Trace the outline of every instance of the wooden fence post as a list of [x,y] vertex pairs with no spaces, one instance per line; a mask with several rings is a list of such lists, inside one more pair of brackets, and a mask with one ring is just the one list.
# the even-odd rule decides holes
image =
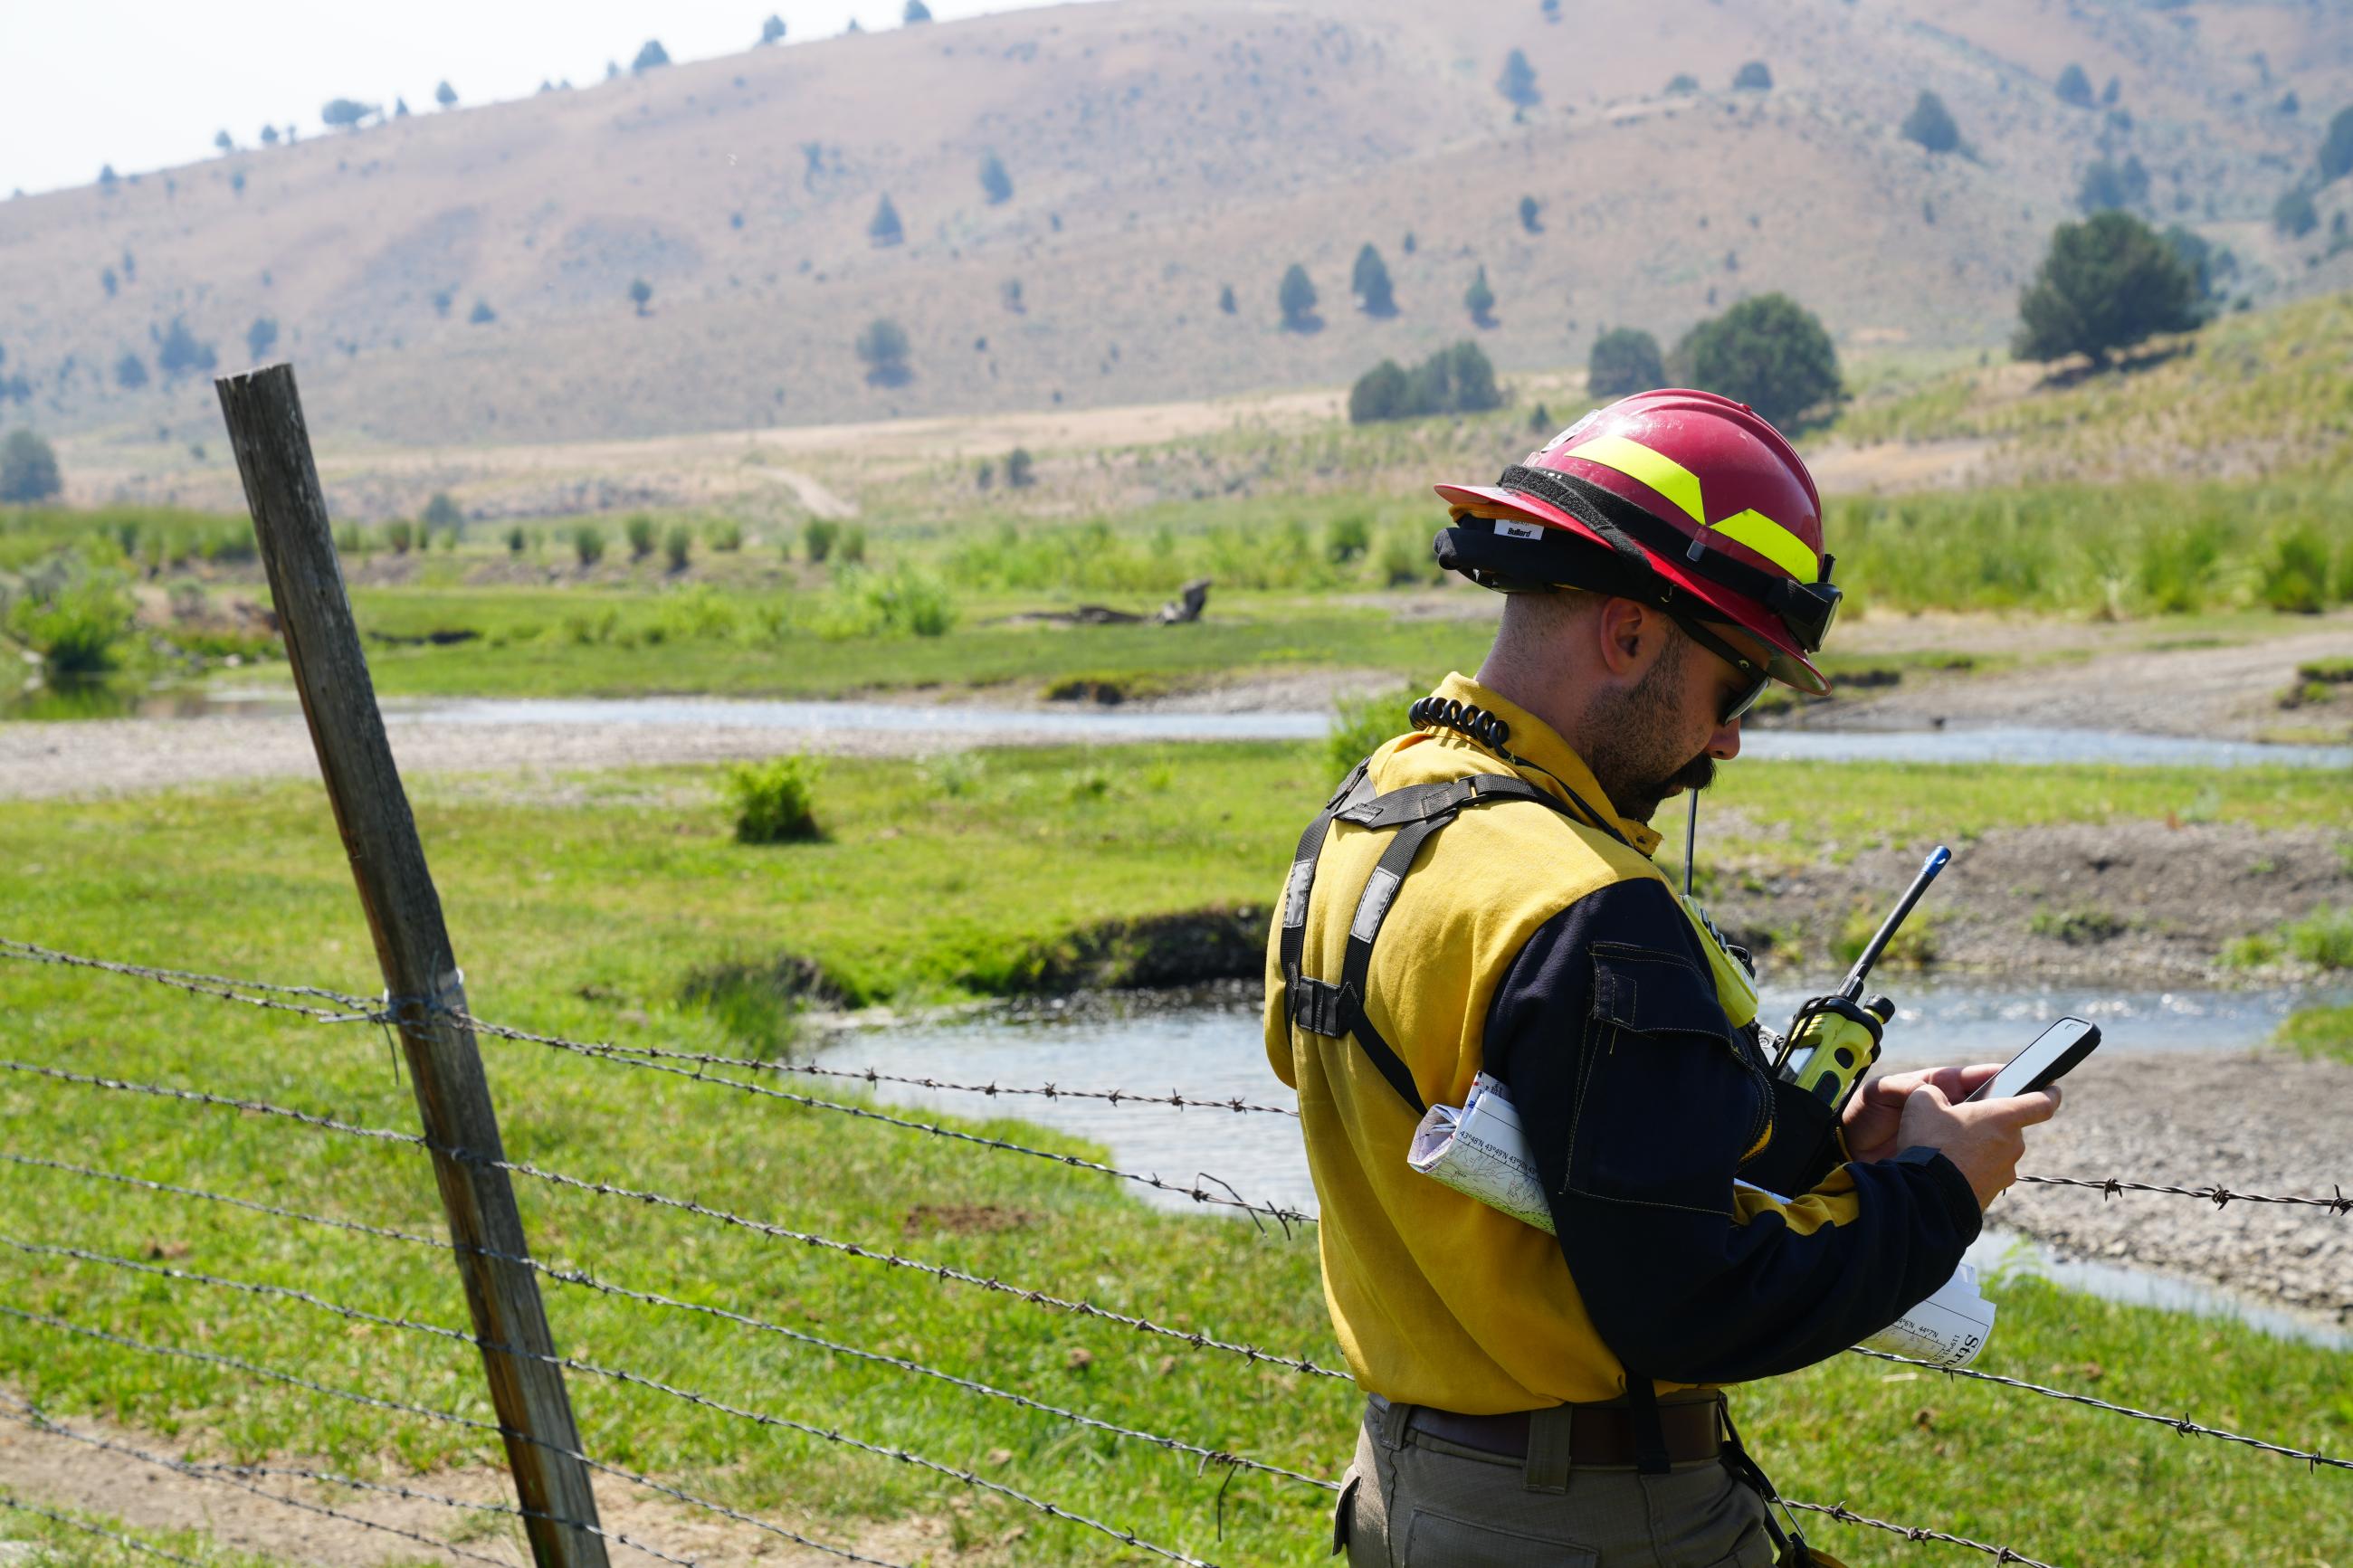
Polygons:
[[438,1009],[466,1010],[464,993],[436,891],[383,725],[336,552],[291,366],[279,364],[216,379],[216,388],[246,490],[288,657],[391,998],[430,1002],[398,1009],[398,1029],[467,1297],[521,1505],[539,1568],[607,1568],[604,1537],[577,1526],[597,1524],[596,1502],[560,1367],[539,1358],[555,1353],[534,1272],[509,1259],[529,1256],[508,1172],[438,1152],[454,1149],[493,1161],[506,1158],[473,1032]]

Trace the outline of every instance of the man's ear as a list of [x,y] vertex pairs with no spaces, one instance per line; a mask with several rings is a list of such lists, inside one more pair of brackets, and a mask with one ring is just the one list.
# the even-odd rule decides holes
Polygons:
[[1605,670],[1612,677],[1630,681],[1643,674],[1662,640],[1663,615],[1635,601],[1615,596],[1604,600],[1598,618],[1599,656]]

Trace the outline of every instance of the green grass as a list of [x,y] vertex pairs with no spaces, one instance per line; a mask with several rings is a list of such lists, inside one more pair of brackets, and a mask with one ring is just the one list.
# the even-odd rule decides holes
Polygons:
[[[661,771],[542,783],[429,780],[417,813],[478,1012],[572,1035],[730,1049],[729,1014],[685,995],[692,973],[802,953],[876,999],[944,999],[1020,984],[1025,964],[1095,921],[1224,902],[1267,907],[1297,828],[1331,781],[1314,747],[1228,746],[1003,753],[920,767],[839,760],[819,782],[824,843],[738,847],[707,771]],[[1103,1179],[678,1079],[491,1040],[482,1046],[512,1154],[1324,1360],[1332,1356],[1312,1242],[1144,1208]],[[1847,1357],[1739,1395],[1745,1428],[1790,1491],[2080,1561],[2287,1562],[2353,1550],[2327,1473]],[[1349,1391],[650,1209],[521,1184],[534,1247],[621,1283],[737,1309],[1188,1439],[1330,1475],[1345,1460],[1356,1402]],[[0,803],[0,931],[69,949],[373,992],[379,984],[331,820],[314,787],[292,784],[88,803]],[[720,1324],[555,1288],[549,1314],[565,1350],[960,1464],[1228,1563],[1296,1562],[1319,1539],[1324,1500],[1256,1477],[1235,1479],[1215,1529],[1219,1481],[1182,1459]],[[7,963],[0,973],[14,1058],[260,1097],[380,1126],[412,1126],[414,1108],[376,1031],[320,1026],[115,979]],[[413,1154],[248,1117],[0,1075],[4,1146],[406,1229],[438,1227],[428,1173]],[[1987,1366],[2336,1451],[2353,1441],[2341,1357],[2015,1284]],[[397,1474],[480,1458],[463,1435],[41,1330],[0,1333],[0,1378],[65,1416],[100,1414],[195,1440],[210,1456],[312,1453],[364,1473]],[[464,1314],[438,1255],[13,1167],[0,1167],[0,1231],[303,1288],[383,1312],[461,1324]],[[154,1341],[191,1343],[478,1416],[487,1414],[471,1354],[284,1304],[12,1253],[0,1260],[0,1299]],[[590,1451],[841,1540],[870,1521],[945,1511],[958,1490],[912,1470],[586,1377],[573,1383]],[[1983,769],[1973,822],[2173,810],[2206,788],[2215,815],[2262,823],[2352,810],[2311,778]],[[1848,767],[1831,781],[1792,763],[1729,770],[1751,820],[1800,828],[1817,853],[1836,836],[1951,818],[1936,770]],[[1124,1561],[1097,1537],[975,1497],[965,1531],[983,1539],[1026,1527],[1015,1560],[1050,1563]],[[1820,1536],[1859,1564],[1880,1546],[1825,1525]],[[1025,1142],[1082,1152],[1080,1142],[1025,1127]],[[959,1204],[1000,1229],[940,1216]]]
[[2304,1054],[2353,1063],[2353,1005],[2304,1008],[2285,1019],[2276,1033],[2276,1039]]
[[[694,965],[797,949],[891,996],[952,996],[1007,984],[1021,953],[1101,916],[1270,897],[1297,824],[1330,781],[1315,749],[1256,747],[989,755],[976,774],[838,761],[818,795],[834,839],[795,847],[735,847],[706,773],[607,774],[518,797],[480,780],[427,783],[418,809],[476,1009],[553,1030],[725,1047],[723,1015],[681,996]],[[485,1040],[511,1151],[564,1171],[610,1178],[1327,1360],[1314,1244],[1141,1208],[1101,1179],[678,1080]],[[2351,1548],[2328,1474],[1853,1358],[1739,1394],[1746,1429],[1789,1489],[2073,1561],[2158,1560],[2197,1539],[2201,1561],[2264,1564]],[[1140,1426],[1329,1475],[1345,1460],[1355,1401],[1347,1392],[874,1268],[525,1182],[521,1195],[536,1249],[629,1285],[740,1309]],[[372,961],[327,813],[311,786],[278,785],[112,802],[0,805],[0,931],[93,952],[375,991]],[[1295,1560],[1317,1540],[1324,1500],[1298,1488],[1238,1478],[1214,1533],[1215,1476],[1046,1419],[708,1322],[558,1288],[550,1312],[564,1350],[939,1457],[1232,1564]],[[375,1032],[327,1029],[123,982],[10,963],[2,972],[14,1057],[256,1096],[392,1127],[415,1118]],[[1987,1367],[2338,1451],[2353,1438],[2340,1356],[2013,1283]],[[402,1227],[437,1227],[430,1182],[413,1155],[282,1125],[9,1078],[0,1084],[4,1146]],[[0,1377],[65,1415],[111,1415],[236,1458],[297,1450],[378,1475],[481,1460],[462,1435],[51,1332],[0,1334]],[[9,1232],[307,1289],[372,1310],[459,1324],[464,1315],[440,1257],[6,1167],[0,1199]],[[12,1255],[0,1300],[485,1416],[470,1355],[275,1302]],[[845,1539],[870,1519],[945,1512],[956,1489],[908,1469],[578,1376],[574,1395],[592,1452]],[[1992,823],[2177,805],[2198,783],[2066,773],[2047,787],[1989,768],[1972,821]],[[1854,794],[1854,821],[1924,792],[1934,773],[1850,768],[1838,791],[1800,766],[1752,764],[1738,799],[1762,816]],[[1090,1535],[974,1498],[966,1531],[986,1539],[1024,1525],[1017,1562],[1121,1561]],[[2211,809],[2248,820],[2297,820],[2326,807],[2318,783],[2221,775]],[[1818,1536],[1857,1563],[1891,1560],[1879,1544],[1825,1525]],[[938,1223],[944,1203],[1019,1216],[1004,1230]],[[1912,811],[1951,815],[1932,789]],[[1086,1147],[1025,1128],[1044,1147]]]

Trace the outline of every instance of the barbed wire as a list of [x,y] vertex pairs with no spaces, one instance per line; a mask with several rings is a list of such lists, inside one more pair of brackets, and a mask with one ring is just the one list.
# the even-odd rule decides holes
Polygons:
[[[1298,1116],[1294,1108],[1242,1102],[1238,1097],[1162,1095],[1122,1089],[1068,1089],[1052,1083],[1036,1087],[968,1084],[931,1077],[766,1061],[656,1047],[590,1042],[502,1025],[421,998],[367,997],[322,986],[288,984],[92,958],[0,937],[0,958],[69,966],[148,981],[200,994],[294,1013],[320,1022],[389,1024],[403,1021],[403,1010],[419,1007],[484,1035],[645,1067],[672,1061],[982,1094],[986,1096],[1075,1099]],[[2334,1184],[2329,1196],[2266,1194],[2218,1184],[2192,1186],[2123,1179],[2021,1174],[2021,1183],[2097,1190],[2109,1197],[2134,1192],[2189,1197],[2223,1207],[2234,1201],[2320,1207],[2341,1216],[2353,1213],[2353,1198]],[[784,1093],[699,1073],[681,1073],[689,1078],[880,1119],[939,1135],[965,1138],[1148,1184],[1199,1202],[1250,1210],[1276,1217],[1314,1224],[1314,1216],[1225,1198],[1137,1173],[923,1123],[907,1122],[871,1110]],[[269,995],[310,997],[335,1003],[345,1012],[269,1000]]]
[[[301,1211],[192,1187],[69,1163],[0,1150],[0,1163],[43,1169],[154,1192],[223,1205],[275,1217],[373,1237],[452,1250],[462,1250],[442,1237]],[[504,1255],[477,1248],[491,1257],[504,1258]],[[536,1262],[529,1259],[506,1258],[510,1261]]]
[[1926,1528],[1896,1524],[1856,1513],[1841,1503],[1829,1506],[1784,1498],[1780,1500],[1786,1508],[1825,1515],[1842,1523],[1868,1527],[1905,1536],[1910,1542],[1936,1542],[1961,1546],[1995,1557],[1998,1563],[2020,1564],[2021,1568],[2052,1568],[2050,1564],[2030,1558],[2006,1546],[1992,1545],[1966,1537]]
[[1248,1102],[1240,1097],[1187,1096],[1176,1089],[1164,1096],[1124,1089],[1074,1089],[1050,1082],[1036,1087],[1008,1087],[996,1083],[972,1084],[923,1076],[886,1073],[873,1068],[847,1068],[680,1050],[659,1047],[579,1041],[491,1022],[459,1010],[439,1009],[446,1016],[481,1035],[520,1042],[539,1044],[586,1055],[673,1061],[858,1081],[871,1085],[888,1083],[991,1097],[1032,1097],[1049,1100],[1099,1100],[1114,1105],[1137,1104],[1281,1115],[1298,1119],[1296,1108]]
[[[522,1265],[551,1279],[625,1300],[710,1316],[847,1357],[888,1365],[1080,1426],[1197,1457],[1203,1464],[1269,1474],[1335,1492],[1340,1484],[1281,1466],[1114,1423],[897,1356],[858,1348],[714,1305],[685,1301],[604,1281],[583,1271],[482,1247],[463,1247],[425,1237],[393,1232],[396,1238]],[[349,1318],[419,1331],[481,1345],[485,1342],[454,1330],[392,1319],[326,1300],[295,1288],[227,1279],[204,1272],[57,1244],[34,1243],[0,1234],[0,1245],[31,1256],[62,1257],[140,1273],[297,1300]],[[311,1218],[288,1210],[286,1217]]]
[[[104,1450],[120,1453],[158,1468],[234,1488],[273,1503],[414,1542],[457,1558],[491,1564],[494,1568],[513,1568],[507,1561],[471,1551],[423,1533],[262,1489],[227,1474],[203,1473],[187,1464],[124,1445],[74,1431],[51,1421],[34,1405],[12,1396],[0,1394],[26,1412],[22,1415],[0,1409],[0,1418]],[[557,1521],[571,1528],[603,1534],[603,1531],[573,1520]],[[436,1502],[456,1501],[426,1494],[411,1494]],[[499,1510],[516,1514],[519,1510],[501,1507]]]
[[2097,1190],[2111,1199],[2127,1191],[2185,1196],[2211,1202],[2218,1210],[2233,1202],[2301,1205],[2323,1208],[2341,1217],[2353,1211],[2353,1196],[2347,1196],[2340,1185],[2333,1187],[2333,1196],[2283,1195],[2232,1189],[2219,1184],[2195,1187],[2134,1181],[2113,1177],[2093,1179],[2022,1173],[2015,1179],[2021,1183]]
[[290,1120],[301,1124],[350,1136],[415,1147],[434,1148],[424,1136],[396,1130],[369,1127],[276,1105],[270,1102],[213,1094],[204,1091],[79,1073],[47,1066],[0,1058],[0,1070],[21,1072],[87,1087],[210,1106]]
[[[1249,1344],[1222,1340],[1186,1328],[1177,1328],[1125,1314],[1083,1300],[1071,1300],[982,1274],[974,1274],[884,1250],[881,1253],[850,1241],[840,1241],[800,1229],[790,1229],[716,1208],[708,1208],[689,1199],[674,1199],[649,1192],[634,1192],[627,1187],[614,1187],[608,1183],[585,1183],[573,1175],[559,1175],[552,1171],[525,1171],[508,1163],[508,1171],[584,1192],[599,1192],[684,1211],[780,1241],[793,1241],[861,1260],[937,1278],[942,1284],[958,1284],[1006,1295],[1050,1311],[1068,1311],[1075,1317],[1090,1317],[1143,1332],[1179,1340],[1196,1350],[1214,1350],[1259,1364],[1259,1361],[1316,1377],[1331,1377],[1347,1384],[1352,1373],[1321,1365],[1301,1356],[1285,1356]],[[421,1237],[417,1234],[322,1215],[225,1194],[145,1178],[64,1163],[55,1159],[39,1159],[0,1152],[0,1162],[10,1162],[101,1181],[198,1199],[213,1204],[225,1204],[287,1220],[296,1220],[338,1229],[354,1229],[362,1234],[427,1246],[453,1246],[438,1237]],[[521,1258],[506,1258],[507,1262],[523,1262],[529,1268],[539,1268],[552,1276],[561,1278],[565,1271]]]
[[2166,1426],[2179,1435],[2206,1436],[2307,1462],[2309,1470],[2323,1467],[2353,1470],[2353,1460],[2331,1457],[2324,1453],[2281,1445],[2197,1423],[2186,1415],[2176,1417],[2105,1401],[2088,1395],[1970,1368],[1949,1366],[1856,1345],[1848,1353],[1918,1367],[1949,1376],[1989,1383]]
[[0,1507],[20,1511],[181,1564],[187,1568],[206,1568],[196,1560],[128,1533],[110,1529],[30,1503],[0,1490]]
[[408,1415],[533,1445],[619,1479],[826,1554],[876,1568],[908,1568],[901,1564],[821,1542],[628,1468],[495,1423],[371,1394],[344,1389],[223,1353],[148,1342],[0,1302],[0,1315],[47,1327],[147,1354],[183,1359],[219,1366],[368,1407]]
[[338,1303],[296,1288],[241,1280],[58,1246],[30,1243],[0,1235],[0,1244],[34,1256],[67,1257],[153,1276],[227,1289],[248,1295],[290,1300],[344,1319],[434,1337],[643,1388],[754,1424],[788,1430],[910,1465],[1015,1500],[1051,1517],[1084,1525],[1130,1546],[1193,1568],[1212,1568],[1199,1559],[1143,1539],[1134,1531],[1113,1526],[1005,1484],[902,1448],[872,1443],[830,1428],[768,1412],[752,1410],[647,1375],[576,1357],[488,1341],[468,1331]]

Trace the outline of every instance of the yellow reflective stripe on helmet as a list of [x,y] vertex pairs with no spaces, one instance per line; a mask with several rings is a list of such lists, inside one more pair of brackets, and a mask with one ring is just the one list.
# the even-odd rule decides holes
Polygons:
[[[1708,527],[1701,482],[1697,476],[1667,456],[1622,436],[1611,434],[1595,437],[1564,453],[1618,471],[1648,487],[1677,506],[1704,531]],[[1799,582],[1814,582],[1820,575],[1820,562],[1812,549],[1788,529],[1762,513],[1749,508],[1712,526],[1717,532],[1767,558]]]
[[1751,508],[1715,524],[1715,531],[1773,562],[1799,582],[1813,583],[1820,575],[1820,563],[1812,551],[1798,536],[1775,521]]
[[1599,436],[1571,449],[1567,454],[1618,471],[1645,485],[1681,508],[1694,523],[1706,526],[1701,482],[1696,475],[1663,454],[1624,437],[1612,434]]

